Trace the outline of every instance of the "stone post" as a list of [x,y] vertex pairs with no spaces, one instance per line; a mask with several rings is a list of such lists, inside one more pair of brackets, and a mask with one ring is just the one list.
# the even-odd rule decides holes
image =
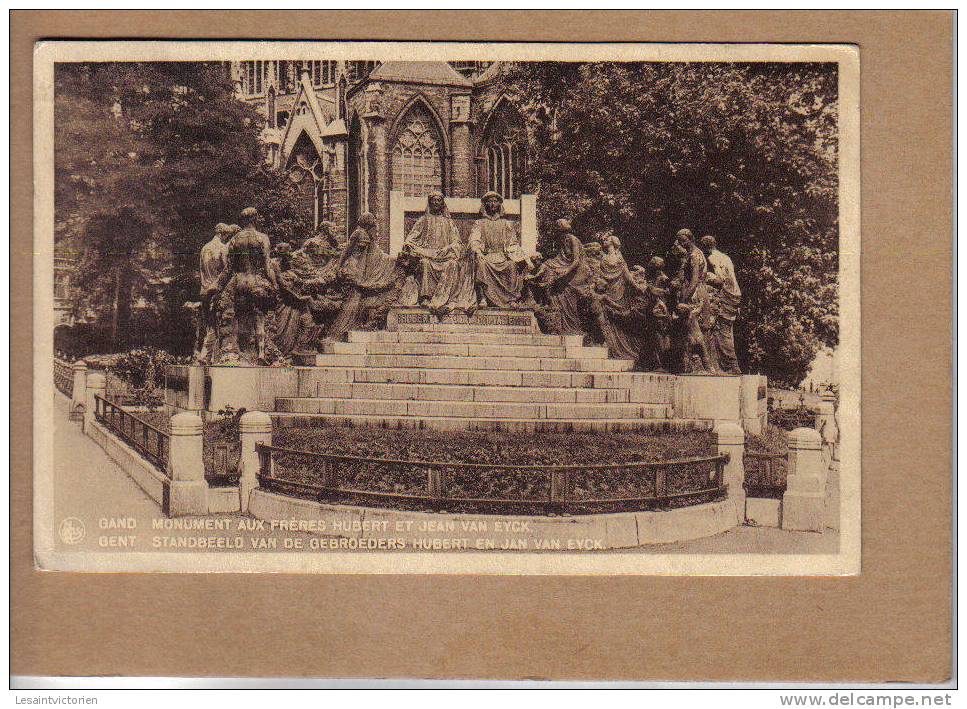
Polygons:
[[832,460],[839,435],[835,418],[836,408],[836,398],[833,392],[827,390],[822,394],[816,418],[816,428],[820,432],[824,449],[827,455],[828,460]]
[[745,520],[745,506],[746,496],[744,488],[744,448],[745,434],[741,426],[733,422],[721,422],[715,426],[715,431],[718,455],[729,454],[729,462],[725,465],[724,476],[724,482],[728,487],[728,497],[734,503],[737,524],[743,524]]
[[740,409],[743,428],[753,435],[760,435],[762,431],[762,423],[759,417],[758,404],[759,399],[760,379],[759,375],[741,375],[740,400]]
[[95,418],[96,404],[95,397],[104,397],[106,393],[106,378],[103,372],[97,371],[92,371],[87,374],[86,379],[86,384],[84,396],[85,406],[83,413],[83,431],[88,432]]
[[823,531],[826,505],[826,466],[823,461],[822,438],[819,432],[810,428],[798,428],[788,433],[787,483],[782,505],[782,528],[795,531]]
[[839,447],[839,432],[837,420],[837,404],[835,394],[827,389],[821,396],[821,401],[817,418],[817,427],[821,434],[823,442],[824,461],[827,469],[826,493],[826,510],[825,527],[839,530],[840,504]]
[[72,399],[70,404],[69,417],[70,420],[82,420],[84,417],[88,369],[85,360],[79,360],[73,363],[72,372],[73,377],[72,394]]
[[171,479],[163,510],[170,516],[201,515],[208,515],[208,487],[204,474],[203,431],[203,421],[197,413],[183,412],[170,417],[170,440],[168,470]]
[[270,416],[266,413],[258,411],[248,411],[240,418],[241,446],[239,491],[240,497],[240,510],[243,514],[248,511],[250,494],[258,485],[258,476],[260,465],[260,460],[255,446],[260,443],[268,445],[272,444],[272,422]]

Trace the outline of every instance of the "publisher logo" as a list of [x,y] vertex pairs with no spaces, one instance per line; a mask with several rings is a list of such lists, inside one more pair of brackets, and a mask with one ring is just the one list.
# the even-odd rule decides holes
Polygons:
[[60,537],[65,544],[73,545],[79,543],[84,539],[86,531],[83,522],[79,519],[75,517],[67,517],[60,522],[59,531]]

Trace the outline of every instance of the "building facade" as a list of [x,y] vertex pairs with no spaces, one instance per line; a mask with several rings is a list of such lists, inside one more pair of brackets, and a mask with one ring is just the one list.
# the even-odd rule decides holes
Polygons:
[[488,62],[427,62],[303,61],[235,61],[229,66],[240,99],[256,105],[266,121],[263,135],[269,163],[286,172],[312,203],[316,222],[332,221],[342,233],[349,233],[361,212],[372,212],[377,219],[384,248],[388,245],[391,190],[409,197],[422,197],[438,189],[449,197],[477,197],[492,189],[510,200],[519,198],[526,185],[527,155],[525,125],[517,108],[499,89],[500,64]]

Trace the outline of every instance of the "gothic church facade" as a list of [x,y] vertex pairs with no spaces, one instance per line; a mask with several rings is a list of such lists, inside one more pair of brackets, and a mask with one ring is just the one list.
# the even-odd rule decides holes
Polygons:
[[492,189],[510,200],[519,198],[524,187],[527,161],[525,127],[519,111],[499,87],[500,64],[487,62],[427,62],[303,61],[233,61],[231,71],[239,98],[256,105],[266,120],[262,136],[267,148],[267,159],[277,168],[285,171],[312,205],[316,222],[333,221],[342,234],[351,231],[360,213],[371,212],[376,216],[383,245],[388,245],[391,191],[418,198],[440,189],[447,197],[478,197]]

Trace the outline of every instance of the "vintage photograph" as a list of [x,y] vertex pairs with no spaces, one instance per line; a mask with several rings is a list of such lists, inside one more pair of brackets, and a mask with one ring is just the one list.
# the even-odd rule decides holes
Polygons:
[[35,564],[48,570],[548,574],[854,574],[860,571],[859,54],[855,47],[835,45],[492,44],[304,42],[44,42],[35,53]]

